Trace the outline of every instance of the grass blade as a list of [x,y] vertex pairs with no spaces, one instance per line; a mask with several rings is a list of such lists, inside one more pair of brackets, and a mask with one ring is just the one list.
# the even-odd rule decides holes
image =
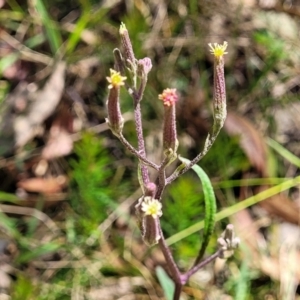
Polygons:
[[299,168],[300,168],[300,159],[284,147],[274,140],[270,138],[267,139],[267,144],[274,150],[284,158],[291,163]]
[[42,0],[37,0],[35,6],[36,9],[39,14],[46,31],[47,36],[48,38],[52,53],[55,55],[61,46],[62,44],[62,39],[60,33],[60,32],[56,27],[55,23],[50,17],[44,4]]

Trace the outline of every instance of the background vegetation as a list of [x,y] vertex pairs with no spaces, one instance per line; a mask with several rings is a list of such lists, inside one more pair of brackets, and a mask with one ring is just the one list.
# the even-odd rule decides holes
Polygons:
[[[121,22],[125,23],[129,31],[137,58],[151,57],[153,64],[143,102],[143,116],[148,154],[154,161],[159,161],[161,146],[162,108],[156,96],[166,87],[176,87],[181,95],[177,110],[180,153],[186,157],[193,157],[201,148],[212,119],[211,103],[212,91],[212,60],[207,44],[226,40],[229,45],[225,66],[229,113],[224,129],[209,154],[200,163],[213,182],[218,203],[216,239],[227,223],[233,223],[242,241],[241,248],[227,261],[219,260],[198,272],[184,289],[183,299],[300,299],[298,285],[300,279],[299,262],[299,169],[300,165],[299,72],[299,27],[300,5],[297,1],[235,1],[178,1],[135,0],[121,1],[21,1],[0,1],[0,102],[0,291],[2,299],[164,299],[168,288],[162,288],[157,279],[166,280],[157,266],[164,266],[163,256],[156,247],[149,249],[142,243],[132,208],[140,193],[136,175],[137,162],[110,133],[105,123],[106,79],[113,64],[112,50],[119,46],[118,30]],[[192,171],[170,185],[164,198],[163,229],[180,265],[185,268],[196,254],[201,240],[200,231],[204,212],[201,186]],[[124,134],[135,145],[131,99],[125,93],[122,97],[122,110],[126,120]],[[213,239],[207,251],[214,251],[216,243]]]

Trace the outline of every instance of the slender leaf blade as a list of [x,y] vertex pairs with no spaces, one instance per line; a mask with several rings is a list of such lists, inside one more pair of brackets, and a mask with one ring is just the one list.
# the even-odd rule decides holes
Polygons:
[[175,285],[172,279],[171,279],[163,268],[159,266],[157,266],[155,270],[156,271],[156,275],[164,292],[165,296],[167,300],[172,300],[174,295],[175,289]]
[[46,32],[52,52],[55,55],[61,46],[62,44],[62,38],[60,33],[56,26],[55,22],[51,19],[45,6],[42,0],[37,0],[35,4],[35,7],[39,14],[41,18],[41,20],[45,28]]
[[[198,176],[201,181],[203,189],[204,198],[205,204],[205,209],[204,228],[203,239],[201,248],[197,259],[201,260],[207,247],[211,236],[213,232],[215,223],[216,207],[216,201],[214,191],[210,179],[201,167],[195,164],[192,168]],[[181,157],[179,158],[183,163],[189,164],[190,162],[189,160]]]

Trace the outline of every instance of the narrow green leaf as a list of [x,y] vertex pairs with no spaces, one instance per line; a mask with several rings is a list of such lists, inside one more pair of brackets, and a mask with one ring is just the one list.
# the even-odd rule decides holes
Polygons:
[[21,200],[17,197],[17,196],[13,194],[0,191],[0,202],[7,202],[16,203]]
[[62,39],[60,33],[60,32],[56,27],[56,26],[55,22],[51,19],[45,6],[42,0],[37,0],[35,3],[35,7],[41,18],[43,24],[45,28],[46,32],[52,52],[55,55],[59,49],[62,44]]
[[77,22],[75,27],[71,34],[70,34],[69,38],[67,42],[66,51],[68,54],[72,53],[77,45],[81,38],[81,35],[83,31],[86,27],[91,17],[89,12],[85,13],[84,13]]
[[300,168],[300,160],[299,158],[284,147],[274,140],[270,138],[267,139],[267,144],[274,150],[284,158],[292,164]]
[[[216,201],[214,191],[211,183],[209,178],[200,166],[194,165],[192,168],[196,173],[201,181],[203,189],[204,198],[205,204],[205,211],[204,228],[203,239],[201,248],[199,252],[198,259],[202,258],[206,249],[214,229],[216,210]],[[181,157],[178,158],[183,162],[189,165],[190,161],[189,160]]]
[[21,253],[19,257],[18,255],[17,262],[20,263],[24,263],[37,258],[43,255],[48,254],[52,252],[54,252],[60,248],[61,248],[61,245],[55,242],[50,242],[46,244],[40,246],[35,249],[26,251]]
[[18,238],[20,235],[17,229],[16,228],[16,223],[14,219],[10,218],[5,214],[0,211],[0,231],[3,231],[8,235],[13,238]]
[[0,76],[2,75],[5,70],[16,62],[19,58],[20,54],[17,52],[13,52],[5,56],[1,59],[0,60]]
[[155,270],[156,271],[156,275],[164,292],[164,294],[167,300],[172,300],[174,295],[175,289],[175,285],[171,278],[170,278],[166,272],[162,267],[158,266]]
[[[217,213],[215,219],[217,222],[232,215],[242,210],[254,205],[271,197],[284,191],[296,186],[300,185],[300,176],[289,179],[281,183],[259,193],[233,205],[222,210]],[[201,221],[179,232],[170,237],[166,241],[167,245],[169,246],[179,241],[200,230],[204,227],[204,221]]]

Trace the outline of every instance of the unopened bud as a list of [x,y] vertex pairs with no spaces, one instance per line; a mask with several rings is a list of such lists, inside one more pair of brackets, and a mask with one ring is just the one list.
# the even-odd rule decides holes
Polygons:
[[117,48],[116,47],[113,51],[115,63],[114,69],[115,68],[118,72],[123,73],[124,73],[124,67],[125,69],[124,62],[124,61],[121,53],[119,49]]
[[124,86],[124,81],[126,77],[121,76],[119,72],[115,72],[117,71],[111,69],[110,72],[110,77],[107,77],[108,82],[110,83],[108,87],[109,89],[109,93],[107,103],[106,102],[107,107],[108,117],[106,120],[112,132],[117,136],[122,132],[122,129],[124,124],[124,120],[121,113],[119,100],[120,92],[120,88],[123,84]]
[[209,45],[211,53],[214,55],[214,96],[213,103],[214,111],[215,125],[218,130],[222,128],[224,124],[226,117],[227,113],[226,106],[226,92],[224,72],[224,60],[223,56],[228,53],[226,51],[228,43],[224,41],[223,45],[215,43],[214,45],[210,44]]
[[134,54],[132,44],[129,35],[128,31],[124,23],[121,23],[119,31],[121,37],[121,41],[123,48],[124,52],[124,56],[125,60],[130,62],[131,65],[135,65],[135,61],[136,61]]
[[153,245],[157,244],[161,237],[159,227],[159,219],[157,218],[155,219],[150,216],[146,216],[144,219],[144,229],[145,229],[142,237],[143,237],[144,242],[149,246],[153,246]]
[[228,224],[225,230],[217,240],[219,248],[220,250],[221,248],[222,252],[220,256],[220,258],[226,258],[232,255],[233,254],[235,249],[238,248],[238,247],[240,243],[240,238],[236,237],[234,231],[234,227],[232,224]]
[[142,59],[139,59],[138,62],[137,73],[139,77],[147,77],[149,72],[151,71],[152,67],[152,62],[150,58],[146,57]]
[[156,184],[152,182],[149,182],[144,186],[145,190],[145,196],[149,196],[154,198],[157,188]]
[[176,92],[176,89],[169,89],[169,88],[164,90],[162,94],[159,95],[159,99],[163,101],[164,105],[164,115],[163,138],[163,146],[165,151],[169,151],[171,149],[172,153],[176,153],[178,146],[177,134],[176,125],[176,109],[175,104],[178,100],[178,96]]
[[[161,202],[157,200],[150,196],[142,196],[138,201],[137,205],[135,206],[138,225],[141,231],[142,236],[145,243],[151,246],[158,243],[159,239],[161,238],[160,234],[159,225],[159,219],[162,215],[162,206]],[[153,186],[148,188],[150,189],[155,187]],[[156,185],[155,188],[156,190]]]

